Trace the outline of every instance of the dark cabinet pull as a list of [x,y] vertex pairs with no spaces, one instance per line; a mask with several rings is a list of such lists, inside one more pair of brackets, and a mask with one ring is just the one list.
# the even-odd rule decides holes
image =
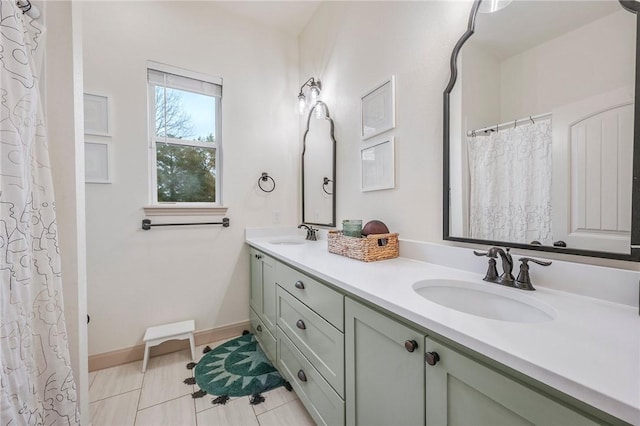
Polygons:
[[299,289],[305,289],[304,283],[301,281],[299,280],[295,282],[294,286]]
[[306,375],[302,369],[300,369],[297,374],[298,379],[304,382],[307,382],[307,378]]
[[405,349],[409,352],[414,352],[418,347],[418,343],[414,340],[406,340],[404,344]]
[[297,328],[302,329],[300,330],[305,330],[306,328],[306,326],[303,320],[301,319],[299,319],[296,323]]
[[262,328],[261,325],[258,325],[256,328],[257,331],[261,333],[262,332]]
[[435,352],[427,352],[425,355],[425,359],[427,363],[428,364],[432,366],[436,365],[437,363],[440,359],[439,355]]

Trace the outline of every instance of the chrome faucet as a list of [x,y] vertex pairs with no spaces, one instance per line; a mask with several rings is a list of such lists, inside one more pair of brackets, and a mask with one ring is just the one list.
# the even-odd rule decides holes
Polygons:
[[306,240],[315,241],[317,241],[317,237],[316,232],[319,229],[315,229],[305,224],[300,224],[297,229],[306,228],[307,232],[306,236]]
[[[504,249],[497,247],[492,247],[486,252],[473,251],[476,256],[484,256],[489,257],[489,267],[486,275],[484,278],[485,281],[496,283],[507,286],[515,287],[515,278],[512,273],[513,269],[513,259],[509,252],[509,248]],[[498,276],[495,259],[499,257],[501,258],[503,271],[502,275]]]

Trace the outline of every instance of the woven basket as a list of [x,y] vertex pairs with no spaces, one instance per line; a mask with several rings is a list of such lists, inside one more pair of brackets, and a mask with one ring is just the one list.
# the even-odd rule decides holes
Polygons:
[[369,262],[395,258],[399,256],[399,245],[397,233],[380,234],[373,234],[366,237],[360,238],[344,236],[341,231],[332,231],[328,232],[328,252],[367,262]]

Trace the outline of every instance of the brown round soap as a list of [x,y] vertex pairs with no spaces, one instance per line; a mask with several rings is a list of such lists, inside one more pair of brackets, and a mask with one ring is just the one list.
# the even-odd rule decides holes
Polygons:
[[362,235],[366,236],[372,234],[385,234],[389,233],[389,229],[382,221],[376,220],[372,220],[367,223],[362,229]]

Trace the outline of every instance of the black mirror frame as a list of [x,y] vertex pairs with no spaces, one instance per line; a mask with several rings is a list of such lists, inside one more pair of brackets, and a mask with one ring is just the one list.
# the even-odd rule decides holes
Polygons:
[[[455,45],[452,52],[450,62],[450,79],[445,89],[443,103],[444,108],[443,123],[443,240],[467,243],[472,243],[495,246],[502,246],[539,251],[640,262],[640,256],[640,20],[636,19],[636,59],[635,82],[634,120],[633,169],[632,202],[632,217],[630,254],[626,254],[536,245],[498,241],[456,237],[450,235],[450,178],[449,174],[450,156],[450,94],[456,82],[458,73],[457,60],[464,43],[474,34],[476,17],[482,0],[474,0],[469,16],[467,29]],[[640,10],[640,2],[633,0],[619,0],[622,7],[626,10],[637,15]]]
[[[330,115],[328,107],[323,101],[317,101],[310,110],[307,120],[306,129],[303,138],[302,163],[301,167],[302,199],[302,224],[331,227],[336,227],[336,141],[334,135],[334,122]],[[323,107],[325,115],[324,119],[328,120],[330,124],[330,135],[332,143],[332,174],[333,190],[331,194],[332,198],[332,218],[331,223],[316,223],[307,221],[305,217],[305,195],[304,191],[305,185],[305,163],[306,139],[310,129],[310,123],[317,107]]]

